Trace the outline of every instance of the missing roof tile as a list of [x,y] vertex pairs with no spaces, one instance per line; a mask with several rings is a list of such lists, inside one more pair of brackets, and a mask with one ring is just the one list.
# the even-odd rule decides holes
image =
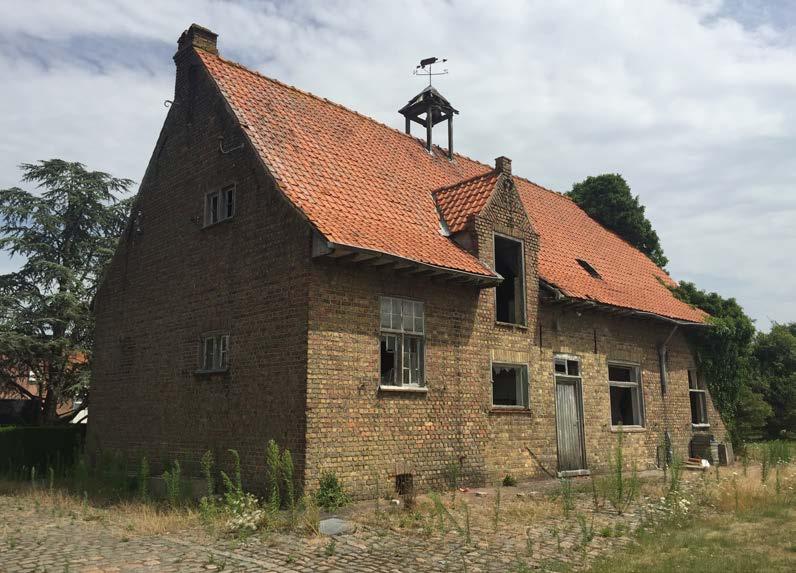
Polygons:
[[582,259],[576,259],[579,265],[585,270],[593,277],[599,279],[603,279],[599,273],[591,264],[586,261]]

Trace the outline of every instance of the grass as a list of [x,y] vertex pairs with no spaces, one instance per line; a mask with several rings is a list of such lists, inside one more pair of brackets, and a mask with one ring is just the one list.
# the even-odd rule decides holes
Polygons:
[[763,483],[761,479],[762,468],[758,465],[747,469],[747,475],[739,475],[738,468],[726,469],[717,485],[708,489],[700,503],[702,507],[699,515],[674,519],[641,531],[630,548],[597,560],[589,570],[593,573],[629,573],[639,571],[662,573],[697,570],[703,573],[767,572],[796,571],[796,468],[792,465],[780,465],[782,483],[778,489],[771,483]]

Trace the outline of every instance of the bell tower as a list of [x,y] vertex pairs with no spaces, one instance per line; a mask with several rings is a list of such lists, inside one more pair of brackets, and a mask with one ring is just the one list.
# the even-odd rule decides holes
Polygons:
[[432,73],[431,65],[439,61],[446,62],[435,58],[426,58],[420,62],[415,71],[415,75],[429,75],[429,85],[413,98],[403,107],[399,111],[405,118],[405,132],[410,135],[412,120],[426,128],[426,148],[430,153],[432,149],[432,132],[435,125],[444,121],[448,121],[448,157],[453,158],[453,129],[452,124],[453,116],[459,113],[431,84],[431,76],[447,74],[447,70],[439,73]]

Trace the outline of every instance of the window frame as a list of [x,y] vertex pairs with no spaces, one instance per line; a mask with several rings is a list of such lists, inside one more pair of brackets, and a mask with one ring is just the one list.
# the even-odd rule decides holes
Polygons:
[[[231,183],[204,193],[204,223],[203,228],[210,227],[230,220],[235,217],[237,208],[237,187],[236,183]],[[215,210],[211,209],[211,202],[214,197],[217,199]],[[231,209],[227,208],[231,202]],[[227,198],[231,197],[231,201]]]
[[[710,422],[708,412],[708,394],[707,387],[703,380],[700,378],[697,370],[693,368],[688,368],[687,372],[689,387],[689,401],[691,413],[691,422],[692,428],[696,428],[703,429],[710,428]],[[702,411],[704,422],[694,422],[693,404],[691,398],[693,393],[701,394],[702,398]],[[693,379],[694,385],[691,384]]]
[[[196,372],[203,373],[220,373],[229,371],[230,362],[229,358],[230,344],[230,336],[228,332],[214,331],[205,333],[200,336],[199,347],[199,366]],[[211,359],[212,363],[208,369],[207,365],[207,344],[212,341],[213,350]]]
[[[505,410],[526,412],[531,410],[530,395],[530,370],[529,363],[500,361],[490,361],[490,406],[493,411],[505,411]],[[524,370],[523,390],[523,403],[516,405],[503,405],[494,403],[494,370],[495,366],[499,366],[515,368],[519,367]]]
[[[425,302],[420,300],[397,296],[381,295],[379,299],[379,334],[378,338],[379,350],[379,389],[386,391],[408,391],[423,392],[427,391],[426,362],[426,329]],[[395,337],[396,343],[394,352],[396,365],[394,365],[391,383],[387,384],[383,383],[381,366],[382,362],[381,346],[385,337]],[[405,357],[407,340],[419,340],[420,347],[417,353],[419,380],[411,381],[413,369],[409,368],[409,382],[404,384]],[[384,302],[389,300],[391,309],[390,315],[393,316],[392,308],[395,300],[401,303],[400,328],[382,325],[382,310]],[[404,328],[405,319],[404,308],[404,303],[419,304],[422,312],[421,318],[421,331],[416,328],[416,321],[418,317],[415,313],[416,305],[412,310],[413,325],[411,330]]]
[[493,232],[493,247],[492,252],[495,272],[497,272],[497,255],[496,251],[497,243],[497,238],[514,242],[519,244],[520,248],[520,275],[522,279],[521,294],[521,321],[517,322],[509,322],[498,320],[498,304],[497,300],[498,292],[497,287],[494,288],[494,318],[496,324],[524,327],[527,327],[527,285],[525,263],[525,247],[523,239],[497,232]]
[[[629,362],[618,360],[607,360],[608,377],[609,405],[609,418],[610,426],[612,431],[626,430],[635,431],[646,429],[646,419],[645,404],[643,386],[643,371],[640,363]],[[638,395],[638,419],[640,423],[636,424],[613,424],[613,411],[611,399],[611,387],[629,388],[636,388]],[[636,376],[637,380],[628,382],[620,381],[612,381],[610,378],[610,367],[628,368],[636,370]]]

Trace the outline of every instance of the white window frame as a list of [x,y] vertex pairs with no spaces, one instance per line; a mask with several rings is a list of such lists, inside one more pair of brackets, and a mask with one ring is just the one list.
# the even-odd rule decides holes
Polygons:
[[[228,370],[229,366],[229,333],[224,333],[215,332],[203,334],[200,340],[199,372],[223,372]],[[208,364],[207,355],[207,350],[208,344],[212,345],[210,364]]]
[[495,272],[497,268],[497,260],[496,247],[497,243],[496,238],[512,241],[519,244],[520,248],[520,271],[522,279],[521,298],[521,307],[520,311],[522,315],[521,321],[515,322],[507,322],[498,320],[497,288],[494,289],[494,316],[497,324],[501,324],[517,326],[527,326],[527,279],[525,271],[525,248],[524,241],[520,238],[510,236],[495,232],[493,235],[493,248],[492,250]]
[[[561,377],[573,379],[576,378],[581,379],[581,365],[579,357],[573,355],[563,354],[556,354],[554,357],[554,373],[555,377]],[[577,371],[575,374],[570,372],[571,363],[575,363],[577,366]],[[565,372],[559,372],[556,368],[557,364],[561,364],[565,367]]]
[[[490,380],[491,402],[491,408],[495,410],[502,410],[504,409],[525,411],[530,410],[530,371],[528,363],[520,363],[501,361],[493,361],[490,365]],[[507,405],[495,404],[494,399],[494,371],[495,367],[500,367],[519,368],[523,374],[521,374],[520,387],[520,404],[514,405]]]
[[[696,369],[688,369],[687,371],[689,386],[689,401],[691,412],[691,423],[693,428],[710,428],[707,404],[708,406],[708,394],[706,386],[703,380],[699,377]],[[693,405],[691,402],[691,397],[692,393],[701,394],[702,398],[702,405],[704,418],[704,422],[695,423],[693,420]]]
[[[609,413],[610,423],[612,430],[625,429],[642,429],[646,427],[642,373],[641,365],[637,363],[609,360],[607,364],[608,369],[609,403]],[[611,400],[610,392],[612,387],[629,388],[635,388],[637,393],[638,416],[639,424],[614,424],[613,420]],[[636,371],[636,380],[628,382],[622,381],[614,381],[610,380],[610,367],[628,368]]]
[[[233,183],[206,193],[204,203],[204,226],[206,227],[214,225],[230,219],[234,217],[236,210],[237,203],[236,198],[236,185]],[[213,199],[217,200],[215,206],[211,207]]]
[[[383,383],[381,375],[381,363],[379,370],[379,388],[386,390],[398,389],[426,391],[426,359],[425,352],[426,348],[425,331],[425,304],[421,301],[406,298],[389,296],[380,296],[379,301],[379,323],[380,327],[379,340],[380,362],[382,338],[394,337],[395,345],[395,362],[391,384]],[[417,340],[420,347],[417,354],[418,362],[418,368],[407,367],[404,363],[406,356],[405,348],[407,343],[413,340]],[[407,318],[411,315],[404,313],[410,305],[412,309],[411,316],[411,325],[406,324]],[[385,326],[385,305],[389,305],[389,320]],[[400,314],[396,315],[394,311],[396,304],[400,305]],[[392,319],[396,316],[400,317],[397,324]],[[404,381],[405,370],[408,375],[408,382]],[[418,305],[421,315],[417,315]]]

